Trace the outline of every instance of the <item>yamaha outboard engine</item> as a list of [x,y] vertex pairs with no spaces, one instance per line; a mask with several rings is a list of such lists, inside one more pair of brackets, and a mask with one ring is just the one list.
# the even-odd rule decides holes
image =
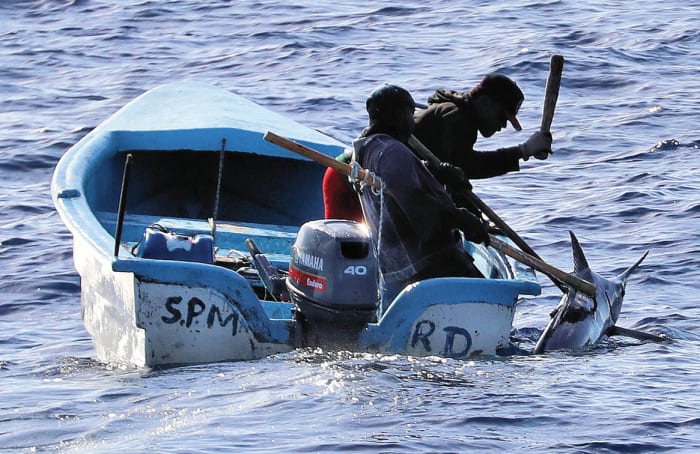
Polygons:
[[300,326],[304,345],[342,348],[354,344],[361,330],[370,322],[375,320],[379,301],[377,284],[378,272],[377,260],[366,225],[354,221],[338,220],[317,220],[305,223],[300,229],[293,247],[287,284],[292,302],[296,305],[296,317]]

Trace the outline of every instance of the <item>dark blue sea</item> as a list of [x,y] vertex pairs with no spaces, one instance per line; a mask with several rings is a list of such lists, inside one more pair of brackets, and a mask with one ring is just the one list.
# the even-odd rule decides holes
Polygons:
[[[123,453],[294,452],[700,452],[700,56],[700,2],[562,0],[365,2],[345,0],[211,1],[2,0],[0,10],[0,452]],[[500,71],[517,80],[526,97],[519,116],[524,131],[507,130],[476,143],[483,151],[521,142],[539,127],[550,55],[559,53],[567,59],[552,129],[555,153],[546,161],[527,161],[520,172],[474,183],[476,192],[551,264],[567,271],[573,268],[568,231],[576,232],[594,270],[612,278],[649,249],[650,255],[630,281],[619,325],[670,337],[670,343],[653,344],[620,337],[588,351],[467,361],[302,350],[253,362],[222,363],[157,370],[127,369],[98,362],[80,314],[80,279],[73,266],[71,237],[54,210],[49,190],[53,170],[61,155],[96,125],[134,97],[159,84],[182,80],[199,80],[221,86],[349,144],[365,124],[364,98],[379,84],[393,81],[423,101],[437,88],[468,90],[487,72]],[[543,294],[518,306],[514,335],[529,349],[560,298],[560,291],[542,275]]]

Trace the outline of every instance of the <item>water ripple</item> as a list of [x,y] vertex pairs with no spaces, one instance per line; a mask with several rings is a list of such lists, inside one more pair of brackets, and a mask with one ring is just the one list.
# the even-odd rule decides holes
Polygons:
[[[4,279],[0,284],[0,375],[3,380],[0,445],[19,451],[178,451],[209,452],[223,449],[286,452],[331,451],[476,451],[637,452],[698,449],[696,409],[700,402],[689,378],[698,375],[700,263],[700,206],[697,67],[700,39],[695,5],[641,1],[630,9],[611,2],[589,1],[584,9],[565,2],[404,2],[399,5],[365,5],[347,0],[329,2],[161,2],[146,0],[135,2],[19,0],[0,3],[3,18],[0,81],[5,103],[0,103],[0,254]],[[577,232],[593,268],[606,276],[618,274],[646,249],[652,253],[629,283],[620,325],[668,336],[673,342],[661,345],[616,339],[590,351],[466,361],[304,350],[259,361],[141,371],[99,362],[81,320],[80,279],[73,266],[71,237],[54,211],[48,190],[53,168],[64,151],[125,103],[152,87],[175,80],[200,80],[222,86],[349,144],[366,123],[365,97],[377,84],[391,81],[408,87],[417,99],[425,100],[436,88],[470,89],[486,72],[501,71],[515,78],[526,95],[519,115],[525,131],[508,130],[477,142],[477,149],[491,150],[524,142],[540,123],[549,56],[561,52],[567,59],[552,129],[555,153],[547,160],[522,162],[522,171],[475,183],[475,190],[549,262],[564,270],[572,269],[569,230]],[[562,293],[542,275],[543,296],[519,304],[513,340],[530,349]]]

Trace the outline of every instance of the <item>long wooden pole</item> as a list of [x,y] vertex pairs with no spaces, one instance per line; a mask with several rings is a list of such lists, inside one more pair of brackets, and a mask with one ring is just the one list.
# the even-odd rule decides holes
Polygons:
[[[465,187],[463,193],[471,203],[475,205],[483,213],[510,239],[527,255],[514,257],[515,249],[509,251],[508,255],[526,264],[548,276],[563,292],[567,291],[567,285],[571,286],[567,278],[562,278],[562,274],[553,271],[529,245],[526,241],[519,236],[513,229],[484,202],[475,194],[470,190]],[[440,163],[439,159],[413,135],[409,139],[409,145],[422,157],[430,161],[434,164],[439,165]],[[584,283],[578,285],[585,293],[595,295],[595,289],[592,285],[586,281],[580,281]],[[503,249],[499,248],[502,252],[506,253]],[[565,273],[567,277],[571,275]]]
[[[278,135],[268,130],[264,135],[264,139],[279,146],[311,159],[324,166],[332,168],[345,176],[349,176],[352,170],[352,166],[337,160],[299,143]],[[372,177],[371,173],[361,168],[358,176],[360,180],[369,179],[371,184],[378,190],[382,184],[378,181],[371,181]]]
[[[491,234],[490,239],[490,244],[495,248],[514,259],[523,263],[549,276],[553,276],[575,289],[580,291],[590,296],[595,296],[595,287],[590,283],[575,276],[565,272],[547,264],[538,258],[530,255],[511,247]],[[264,134],[264,139],[284,148],[313,160],[327,167],[331,167],[344,175],[349,175],[352,170],[352,166],[338,161],[311,148],[298,143],[269,131]],[[366,175],[367,171],[363,169],[359,172],[361,176]]]
[[529,266],[534,269],[539,271],[556,281],[560,282],[591,297],[595,297],[596,293],[596,289],[593,284],[572,274],[570,274],[558,269],[538,258],[514,248],[491,234],[490,239],[490,245],[516,260]]
[[[530,246],[502,219],[484,202],[475,194],[470,190],[465,187],[464,193],[471,202],[481,211],[499,228],[520,248],[527,253],[538,258],[540,258]],[[432,165],[439,166],[441,162],[428,148],[412,134],[408,142],[409,146],[417,152],[422,157],[430,161]]]

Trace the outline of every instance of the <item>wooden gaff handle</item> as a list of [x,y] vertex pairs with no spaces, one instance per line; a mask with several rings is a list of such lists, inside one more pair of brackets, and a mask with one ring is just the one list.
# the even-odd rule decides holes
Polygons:
[[550,63],[550,68],[545,90],[545,95],[540,130],[544,133],[550,133],[550,130],[557,101],[561,82],[564,60],[563,56],[559,55],[552,55]]
[[[475,205],[524,252],[519,251],[502,242],[492,235],[490,245],[514,259],[546,275],[559,287],[562,292],[567,293],[566,285],[593,297],[595,296],[595,288],[591,283],[553,267],[542,260],[540,256],[501,218],[484,202],[470,190],[464,187],[464,195]],[[408,142],[413,149],[425,159],[438,166],[441,161],[423,144],[412,134]]]
[[563,283],[572,288],[585,294],[590,297],[595,298],[596,294],[596,287],[591,283],[572,274],[567,273],[529,254],[527,254],[503,242],[495,236],[490,235],[490,246],[495,248],[514,259],[546,275]]

